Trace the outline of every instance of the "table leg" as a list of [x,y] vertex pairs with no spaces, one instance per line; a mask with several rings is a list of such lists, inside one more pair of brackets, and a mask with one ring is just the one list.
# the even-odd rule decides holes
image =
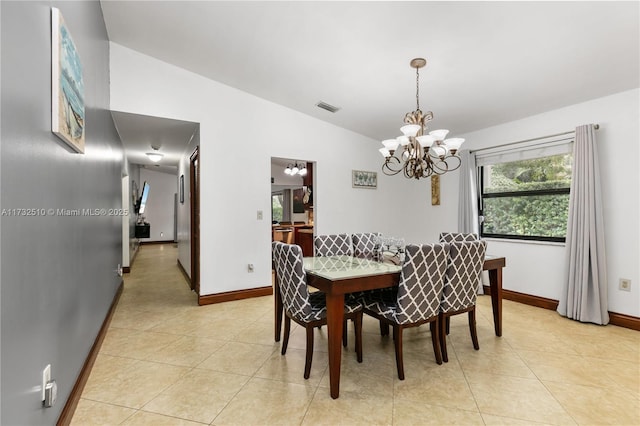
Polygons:
[[283,304],[277,281],[277,275],[276,277],[274,287],[274,313],[275,333],[274,338],[276,342],[280,342],[283,317]]
[[339,398],[342,339],[344,314],[344,294],[330,294],[326,294],[327,314],[328,342],[329,369],[330,371],[330,394],[333,399]]
[[502,267],[489,270],[489,276],[491,292],[492,306],[495,332],[496,336],[502,336]]

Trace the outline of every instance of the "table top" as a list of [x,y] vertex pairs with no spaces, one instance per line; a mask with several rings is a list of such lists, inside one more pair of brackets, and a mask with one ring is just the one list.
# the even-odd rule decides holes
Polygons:
[[[399,273],[402,269],[402,265],[396,265],[390,262],[381,262],[353,257],[344,255],[346,256],[303,257],[303,267],[306,272],[332,281],[353,278],[386,274]],[[501,262],[500,266],[504,266],[504,257],[486,254],[485,259],[484,270],[493,261]]]
[[402,270],[402,265],[397,265],[390,263],[383,263],[375,261],[348,256],[329,256],[325,257],[307,257],[303,258],[303,264],[306,272],[332,281],[344,279],[393,273],[398,273]]

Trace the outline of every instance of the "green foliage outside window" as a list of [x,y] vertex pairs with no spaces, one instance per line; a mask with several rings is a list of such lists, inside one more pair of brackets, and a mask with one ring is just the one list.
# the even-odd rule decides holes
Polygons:
[[482,213],[485,218],[482,233],[496,236],[504,236],[560,240],[566,238],[572,159],[570,154],[565,154],[535,159],[502,163],[483,167],[483,208]]
[[283,220],[282,194],[277,194],[279,195],[272,195],[272,220],[278,222],[284,221]]

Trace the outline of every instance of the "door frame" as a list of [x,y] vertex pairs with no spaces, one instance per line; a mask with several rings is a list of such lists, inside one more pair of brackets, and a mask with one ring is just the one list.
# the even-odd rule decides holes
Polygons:
[[197,296],[200,297],[200,220],[200,175],[199,152],[199,147],[196,147],[190,158],[189,166],[190,170],[190,223],[191,265],[191,289],[196,292]]

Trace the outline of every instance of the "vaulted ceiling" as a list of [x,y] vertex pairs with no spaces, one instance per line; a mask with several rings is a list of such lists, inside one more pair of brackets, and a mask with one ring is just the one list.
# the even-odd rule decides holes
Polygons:
[[[109,38],[114,42],[236,88],[378,140],[397,136],[405,113],[415,109],[416,74],[408,64],[413,57],[425,57],[429,63],[420,73],[420,108],[435,113],[431,128],[449,128],[453,136],[640,86],[639,2],[341,2],[101,1]],[[320,100],[341,108],[333,114],[315,106]]]

